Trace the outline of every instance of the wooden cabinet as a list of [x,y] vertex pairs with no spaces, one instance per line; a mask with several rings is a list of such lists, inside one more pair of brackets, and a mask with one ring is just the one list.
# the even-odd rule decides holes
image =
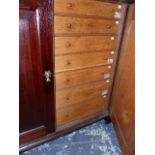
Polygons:
[[135,25],[134,12],[134,4],[133,4],[129,6],[127,21],[125,27],[125,33],[124,33],[120,56],[117,70],[116,75],[116,77],[113,90],[111,106],[111,110],[112,120],[121,145],[122,150],[124,154],[125,155],[134,155],[134,149],[135,141],[134,137],[135,131],[135,122],[134,118],[135,118],[134,92],[134,52],[135,48],[134,41],[135,30],[134,23]]
[[52,4],[46,0],[43,2],[40,0],[20,0],[20,8],[19,17],[20,15],[19,24],[19,29],[20,43],[19,49],[20,53],[19,62],[19,80],[20,78],[19,85],[20,85],[19,92],[20,107],[19,111],[20,125],[19,123],[20,129],[20,146],[31,141],[39,138],[47,134],[54,131],[55,118],[54,101],[54,81],[51,76],[51,81],[47,83],[44,75],[45,71],[49,71],[53,72],[53,58],[52,47],[53,49],[52,40],[52,21],[49,21],[49,19],[52,19]]
[[[20,18],[19,22],[20,38],[20,108],[20,150],[22,151],[57,137],[68,132],[103,118],[109,114],[109,104],[110,102],[115,69],[121,43],[121,39],[127,10],[127,4],[115,2],[116,3],[94,0],[39,0],[20,0]],[[126,113],[122,116],[127,117]]]
[[91,0],[85,0],[87,1],[79,0],[76,1],[72,0],[55,0],[54,7],[54,29],[55,71],[55,79],[56,83],[55,87],[56,91],[56,121],[58,129],[65,125],[78,121],[78,123],[84,119],[90,117],[93,115],[103,115],[107,114],[113,78],[113,75],[117,58],[120,41],[124,20],[126,8],[126,4],[109,3],[107,2]]

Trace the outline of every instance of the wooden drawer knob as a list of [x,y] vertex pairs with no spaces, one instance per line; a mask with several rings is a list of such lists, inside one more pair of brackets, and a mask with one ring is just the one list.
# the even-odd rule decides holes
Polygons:
[[112,26],[110,25],[106,25],[107,30],[108,29],[111,29]]
[[67,48],[71,47],[71,43],[69,42],[68,41],[65,45],[66,49]]
[[72,64],[71,63],[68,59],[67,64],[68,65]]
[[66,28],[71,29],[72,28],[72,24],[68,23],[66,24]]
[[70,8],[74,7],[73,6],[73,4],[71,3],[67,3],[67,7]]
[[99,107],[98,103],[97,105],[96,103],[96,107]]
[[66,83],[70,83],[70,79],[68,77],[66,80]]
[[66,97],[66,100],[69,101],[71,99],[68,97]]
[[69,114],[68,113],[64,116],[67,118],[69,118]]

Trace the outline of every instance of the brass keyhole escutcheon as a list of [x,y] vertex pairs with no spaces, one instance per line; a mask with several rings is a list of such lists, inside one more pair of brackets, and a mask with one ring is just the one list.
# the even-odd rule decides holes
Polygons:
[[47,84],[48,83],[51,82],[52,72],[49,70],[48,70],[44,72],[44,76]]

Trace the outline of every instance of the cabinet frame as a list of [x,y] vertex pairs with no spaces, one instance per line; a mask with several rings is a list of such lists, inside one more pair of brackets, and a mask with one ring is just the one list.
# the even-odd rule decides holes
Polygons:
[[[30,142],[23,144],[25,145],[20,145],[20,147],[19,151],[22,152],[34,147],[51,140],[68,133],[95,122],[105,118],[105,117],[109,116],[109,103],[112,90],[112,87],[115,75],[113,74],[112,78],[111,76],[111,81],[112,81],[110,85],[111,85],[109,91],[109,95],[107,96],[108,104],[105,105],[105,110],[99,113],[94,114],[90,116],[77,120],[66,124],[57,128],[55,124],[55,130],[52,134],[52,132],[47,133],[44,135],[42,135],[42,128],[36,129],[40,131],[41,136],[38,138]],[[51,38],[53,46],[52,51],[53,49],[53,58],[51,66],[53,66],[53,68],[51,68],[54,74],[55,70],[53,69],[55,68],[54,64],[55,64],[54,60],[55,56],[54,47],[54,39],[53,35],[54,29],[52,25],[54,25],[54,12],[53,14],[54,6],[54,0],[48,0],[50,1],[52,6],[52,10],[48,12],[50,15],[50,19],[52,19],[50,23],[51,25],[51,30],[49,30],[51,35]],[[38,1],[36,0],[33,1],[35,2],[31,4],[32,6],[33,7],[28,7],[29,1],[24,2],[24,0],[20,0],[20,9],[33,10],[40,4],[36,2]],[[114,72],[117,64],[120,47],[122,41],[122,37],[119,37],[119,41],[118,46],[114,60],[112,72]],[[121,36],[123,35],[125,22],[126,17],[127,9],[125,9],[125,13],[123,18],[122,21],[123,21],[122,28],[120,35]],[[113,2],[114,1],[108,3],[114,3],[121,4],[125,5],[125,8],[127,8],[127,4],[123,3]],[[33,129],[31,132],[27,132],[32,138],[33,140]],[[53,77],[53,87],[55,90],[55,80]],[[55,103],[55,92],[57,91],[54,91],[54,94],[53,99]],[[26,136],[23,134],[21,134],[22,137]],[[45,52],[45,54],[45,59],[47,56]],[[46,68],[47,66],[45,65],[44,67]],[[41,0],[39,1],[42,2]],[[45,37],[44,39],[46,40]],[[55,78],[55,75],[54,76]]]

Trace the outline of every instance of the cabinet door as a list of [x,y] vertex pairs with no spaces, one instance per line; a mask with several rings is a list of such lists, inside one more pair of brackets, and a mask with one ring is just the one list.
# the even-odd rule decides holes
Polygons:
[[135,42],[134,38],[135,32],[134,23],[134,4],[133,4],[129,6],[128,16],[125,28],[125,31],[122,44],[120,56],[117,70],[116,77],[113,90],[111,107],[112,115],[112,120],[121,145],[122,150],[124,155],[134,155],[134,143],[135,125],[134,114],[135,116],[134,93],[134,45],[135,47],[134,42]]
[[[20,85],[19,92],[20,107],[19,111],[20,115],[19,114],[20,122],[20,144],[22,144],[43,136],[48,133],[54,131],[55,114],[54,107],[54,79],[51,74],[51,80],[49,80],[50,76],[48,73],[54,73],[53,66],[53,55],[52,51],[53,47],[52,40],[52,1],[43,0],[45,1],[39,0],[20,0],[19,21],[19,36],[20,40],[19,45],[19,78],[20,78],[19,85]],[[46,73],[46,78],[44,75],[45,71],[51,71]]]

